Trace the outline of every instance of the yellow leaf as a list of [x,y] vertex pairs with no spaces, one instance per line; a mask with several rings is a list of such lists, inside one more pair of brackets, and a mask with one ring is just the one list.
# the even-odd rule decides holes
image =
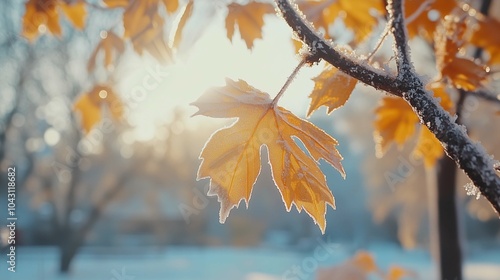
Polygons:
[[334,279],[363,280],[372,279],[374,272],[379,272],[379,269],[376,264],[374,257],[369,252],[363,251],[357,251],[356,254],[344,262],[335,265],[330,267],[318,269],[315,280],[330,280]]
[[81,29],[84,27],[86,14],[84,1],[79,1],[68,5],[65,1],[59,0],[29,0],[25,5],[25,13],[23,17],[23,36],[32,42],[41,33],[43,33],[47,31],[53,35],[60,36],[62,32],[59,20],[59,14],[60,10],[66,15],[69,20],[76,28]]
[[431,133],[427,127],[423,126],[422,127],[419,135],[417,144],[412,153],[418,158],[423,158],[425,167],[430,168],[434,166],[437,160],[441,158],[444,155],[444,151],[439,140],[435,137],[433,133]]
[[225,22],[228,38],[231,42],[234,34],[235,26],[238,26],[241,38],[245,41],[248,49],[252,49],[254,40],[262,37],[262,29],[264,22],[264,15],[267,14],[274,13],[274,9],[272,5],[265,3],[251,2],[245,5],[241,5],[236,3],[232,3],[228,5],[228,13]]
[[85,3],[84,1],[78,1],[74,3],[68,4],[66,4],[63,0],[60,4],[61,9],[69,20],[75,27],[79,29],[83,29],[85,24],[85,18],[86,14]]
[[470,91],[482,86],[488,75],[487,68],[477,63],[470,59],[458,56],[460,49],[464,42],[463,37],[466,27],[466,23],[457,16],[448,16],[442,21],[442,25],[437,30],[435,37],[435,43],[436,65],[443,78],[447,78],[454,87]]
[[84,94],[74,103],[74,111],[77,112],[81,115],[81,124],[83,129],[85,133],[88,133],[91,129],[95,125],[101,120],[101,109],[99,105],[94,103],[91,98],[88,94]]
[[[303,209],[309,214],[324,232],[326,225],[325,215],[327,203],[334,208],[334,198],[326,183],[325,177],[317,165],[321,157],[334,167],[344,176],[344,171],[340,162],[342,158],[336,149],[337,141],[323,131],[312,124],[297,117],[283,108],[274,105],[268,95],[250,86],[244,81],[234,81],[227,79],[225,87],[209,90],[192,104],[200,108],[196,114],[219,118],[238,118],[237,122],[214,133],[206,144],[200,156],[202,160],[198,173],[198,179],[211,178],[209,194],[216,195],[221,203],[220,221],[224,222],[232,208],[244,200],[248,206],[252,190],[261,169],[261,146],[266,145],[274,181],[278,188],[288,212],[294,203],[299,212]],[[294,138],[301,141],[309,152],[309,156],[294,142]]]
[[74,105],[74,111],[79,113],[81,117],[82,128],[86,134],[102,119],[102,110],[105,106],[113,119],[118,120],[122,118],[124,108],[120,99],[110,87],[105,85],[96,85],[91,91],[80,96],[76,101]]
[[179,4],[178,0],[162,0],[166,8],[167,12],[171,13],[175,12],[178,8]]
[[312,22],[315,28],[320,29],[324,34],[324,38],[330,38],[329,33],[329,25],[333,23],[328,16],[328,12],[327,8],[332,4],[332,2],[326,1],[301,1],[297,3],[299,8],[306,17],[308,21]]
[[[124,33],[124,38],[134,38],[139,36],[152,25],[153,20],[158,20],[155,18],[159,17],[158,12],[158,0],[143,0],[139,1],[132,1],[129,5],[125,11],[123,15]],[[160,26],[163,24],[163,19],[161,19],[161,22],[154,22]]]
[[357,267],[363,271],[367,273],[372,272],[378,270],[375,260],[372,254],[366,251],[358,251],[354,257],[352,259],[353,264]]
[[399,280],[404,278],[402,277],[411,276],[411,277],[416,276],[414,273],[403,268],[398,266],[391,266],[385,278],[387,280]]
[[496,34],[500,28],[500,21],[493,18],[487,17],[481,17],[476,24],[478,24],[477,28],[471,37],[470,40],[471,43],[477,46],[485,49],[489,54],[489,62],[492,64],[496,64],[500,63],[500,36],[492,36],[492,34]]
[[407,26],[410,37],[421,35],[428,40],[432,40],[437,26],[445,16],[449,14],[457,5],[455,1],[443,0],[428,1],[427,5],[423,11],[421,9],[422,4],[426,1],[405,1],[404,5],[406,18],[413,17],[417,11],[419,13]]
[[376,152],[379,157],[384,154],[391,143],[395,142],[400,149],[406,141],[412,136],[419,121],[418,118],[409,105],[402,98],[388,97],[384,97],[381,103],[375,112],[376,114],[376,119],[374,125],[375,129],[374,136],[376,144]]
[[128,6],[130,2],[130,0],[104,0],[105,5],[110,8],[123,8]]
[[59,17],[57,9],[58,0],[29,0],[25,5],[25,14],[23,18],[23,34],[28,40],[33,41],[39,34],[39,32],[43,32],[46,30],[51,33],[58,36],[61,35],[61,28],[59,24]]
[[296,53],[300,53],[299,52],[302,48],[303,47],[303,43],[300,41],[292,38],[292,42],[294,49]]
[[97,55],[102,51],[104,52],[104,67],[109,68],[112,64],[113,60],[120,55],[124,53],[125,49],[125,45],[122,39],[110,30],[105,33],[106,35],[96,47],[93,52],[88,62],[87,66],[88,72],[92,71],[95,67]]
[[311,102],[307,115],[309,115],[321,106],[327,106],[328,108],[327,113],[329,114],[334,110],[344,105],[350,96],[356,85],[357,80],[333,67],[328,67],[317,77],[313,79],[315,86],[312,93],[310,94]]
[[384,5],[384,1],[380,0],[359,0],[355,1],[349,0],[337,0],[330,6],[324,9],[323,13],[324,21],[329,24],[334,22],[338,18],[342,18],[347,28],[351,29],[354,33],[354,41],[358,43],[364,40],[371,33],[378,23],[377,14],[382,16],[385,12]]
[[193,9],[193,1],[189,1],[182,15],[178,25],[177,28],[173,42],[173,47],[176,48],[180,45],[182,38],[182,33],[185,26],[189,18],[191,17]]
[[166,64],[172,61],[172,55],[171,50],[164,38],[164,18],[160,15],[158,10],[159,4],[159,0],[142,0],[140,1],[134,1],[129,4],[126,9],[123,16],[124,34],[123,38],[130,38],[132,42],[135,51],[141,56],[145,50],[162,63]]

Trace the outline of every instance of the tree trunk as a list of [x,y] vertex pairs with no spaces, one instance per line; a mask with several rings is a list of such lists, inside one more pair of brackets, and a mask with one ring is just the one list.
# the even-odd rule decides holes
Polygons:
[[74,233],[75,237],[71,239],[71,235],[66,238],[61,244],[60,250],[61,254],[60,261],[60,273],[64,274],[69,273],[71,263],[75,256],[78,250],[84,242],[84,233]]
[[74,230],[71,229],[68,224],[66,228],[61,231],[62,232],[61,237],[63,238],[60,244],[60,273],[64,274],[69,272],[71,263],[77,252],[84,242],[87,235],[101,216],[102,211],[120,191],[129,177],[129,173],[125,172],[114,186],[107,192],[104,195],[100,201],[96,203],[89,214],[89,216],[81,228]]
[[447,280],[462,280],[462,263],[461,250],[458,226],[458,219],[456,199],[456,163],[448,157],[445,156],[439,160],[437,167],[437,213],[439,249],[438,259],[439,258],[440,279]]

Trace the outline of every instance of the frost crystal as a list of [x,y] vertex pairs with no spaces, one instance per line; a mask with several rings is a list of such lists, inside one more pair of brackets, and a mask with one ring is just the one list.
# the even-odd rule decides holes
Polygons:
[[481,193],[480,191],[473,183],[469,182],[464,186],[467,193],[467,195],[472,196],[476,195],[476,199],[479,199],[481,195]]

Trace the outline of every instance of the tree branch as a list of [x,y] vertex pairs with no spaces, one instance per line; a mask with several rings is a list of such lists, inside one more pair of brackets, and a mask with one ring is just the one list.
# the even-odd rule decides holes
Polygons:
[[413,73],[413,65],[411,62],[411,58],[409,53],[408,44],[407,45],[408,39],[406,29],[405,21],[404,17],[402,0],[388,0],[387,10],[389,15],[389,20],[391,28],[392,33],[395,39],[394,50],[396,57],[397,70],[398,74],[398,79],[404,79]]
[[310,49],[319,59],[323,59],[347,74],[374,88],[402,97],[408,102],[423,124],[427,126],[441,143],[448,156],[453,159],[479,189],[482,195],[486,197],[499,215],[500,213],[500,178],[494,168],[494,162],[481,145],[469,139],[463,127],[456,124],[454,119],[439,105],[430,92],[425,89],[422,81],[412,70],[407,48],[406,31],[403,17],[397,15],[402,9],[401,1],[390,1],[389,7],[394,17],[392,31],[396,40],[395,48],[398,53],[398,78],[387,74],[369,65],[361,62],[348,53],[337,50],[334,46],[316,33],[311,24],[307,23],[302,13],[287,0],[276,0],[277,6],[282,16],[295,33]]
[[305,16],[297,9],[296,5],[292,6],[287,0],[276,0],[280,12],[290,27],[292,27],[298,38],[308,45],[311,53],[331,64],[343,72],[361,81],[378,89],[384,90],[390,94],[401,96],[401,94],[393,91],[393,84],[398,82],[395,76],[391,76],[379,69],[377,69],[365,62],[362,62],[363,58],[354,58],[348,51],[335,49],[331,42],[326,40],[315,32],[312,25],[305,21]]
[[500,94],[499,94],[496,96],[495,96],[487,91],[485,90],[477,90],[475,91],[466,91],[465,93],[470,96],[478,97],[495,104],[500,105]]

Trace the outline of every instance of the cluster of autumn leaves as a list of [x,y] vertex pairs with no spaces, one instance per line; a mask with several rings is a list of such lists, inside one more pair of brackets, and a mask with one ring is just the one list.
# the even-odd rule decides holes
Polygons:
[[[210,193],[218,196],[221,206],[220,218],[223,222],[231,209],[243,200],[248,201],[261,167],[261,146],[267,146],[273,177],[288,210],[294,204],[300,212],[303,208],[324,231],[326,204],[334,205],[334,198],[318,165],[321,157],[345,176],[341,163],[342,158],[336,149],[337,141],[312,124],[297,117],[285,109],[278,106],[268,95],[242,81],[227,80],[226,86],[208,91],[193,104],[199,108],[198,114],[219,118],[239,118],[232,126],[218,131],[210,138],[200,156],[203,160],[197,178],[211,178]],[[447,0],[429,1],[405,1],[405,15],[410,38],[420,37],[434,48],[438,75],[428,86],[445,110],[453,114],[454,106],[450,93],[457,90],[473,92],[487,83],[490,70],[500,62],[500,38],[492,35],[500,28],[500,22],[481,13],[469,5]],[[117,26],[100,32],[101,39],[90,56],[87,67],[90,73],[100,66],[108,71],[112,71],[129,44],[137,54],[148,53],[162,63],[172,63],[181,41],[183,30],[192,15],[196,0],[104,0],[100,9],[123,9],[122,19]],[[355,32],[350,46],[354,48],[367,41],[386,16],[384,0],[303,0],[296,3],[305,16],[328,39],[335,40],[331,28],[336,20],[341,19],[347,28]],[[414,149],[415,155],[422,157],[429,168],[443,155],[443,149],[432,133],[425,126],[419,127],[419,120],[408,104],[402,98],[383,97],[376,111],[375,138],[378,154],[382,156],[392,143],[402,146],[420,129],[418,141]],[[94,5],[81,0],[28,0],[23,21],[23,35],[33,42],[41,32],[61,36],[60,14],[64,16],[77,29],[84,28],[87,9]],[[255,39],[261,38],[265,15],[276,15],[272,4],[251,0],[244,4],[228,3],[225,24],[228,39],[232,40],[237,28],[248,49],[253,49]],[[310,96],[311,101],[307,116],[325,105],[329,113],[345,104],[356,86],[357,80],[328,65],[314,80],[315,86]],[[75,102],[75,108],[82,116],[82,128],[87,132],[101,120],[103,107],[110,109],[112,118],[121,119],[124,106],[110,84],[98,84],[87,93],[81,95]],[[468,55],[473,48],[483,48],[485,54],[481,64]],[[309,153],[305,153],[296,143],[295,137],[302,142]],[[179,21],[171,20],[176,15]]]

